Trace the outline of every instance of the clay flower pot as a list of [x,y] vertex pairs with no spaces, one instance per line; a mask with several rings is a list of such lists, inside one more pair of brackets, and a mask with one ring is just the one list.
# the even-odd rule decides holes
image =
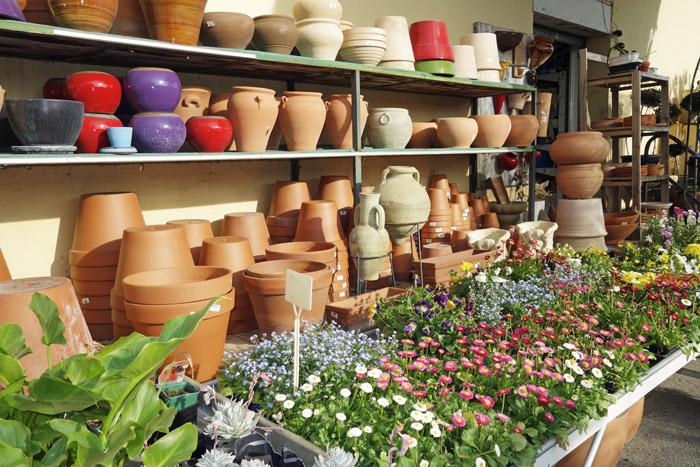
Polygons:
[[496,34],[492,33],[473,33],[460,37],[460,45],[469,45],[473,47],[477,70],[501,70]]
[[493,228],[497,229],[500,228],[500,224],[498,214],[492,212],[490,213],[486,213],[481,216],[481,227],[485,229],[488,228]]
[[449,38],[446,23],[440,20],[426,20],[411,24],[409,32],[413,49],[413,53],[416,61],[446,60],[453,62],[455,58]]
[[441,118],[438,124],[437,134],[443,144],[449,148],[453,147],[466,148],[470,147],[472,143],[475,139],[479,130],[476,120],[465,117],[456,117],[454,118]]
[[455,70],[455,77],[457,78],[478,79],[478,73],[474,49],[474,47],[470,45],[452,45],[455,56],[455,62],[454,66]]
[[451,245],[442,243],[431,243],[424,246],[422,251],[424,258],[433,258],[452,254],[452,249]]
[[412,122],[408,110],[400,108],[372,108],[370,112],[366,131],[370,145],[375,148],[404,149],[411,138],[413,131]]
[[416,168],[405,166],[391,166],[384,170],[378,191],[381,195],[380,202],[385,211],[386,217],[386,228],[394,245],[404,243],[406,238],[414,233],[424,225],[431,210],[430,199],[424,188],[420,184],[420,174]]
[[174,112],[180,116],[185,124],[191,118],[197,116],[203,116],[209,107],[212,93],[210,89],[202,87],[183,87],[181,93],[181,98]]
[[254,18],[254,33],[252,41],[253,47],[257,50],[288,55],[290,54],[296,43],[298,38],[298,30],[294,18],[282,15],[262,15]]
[[414,69],[413,65],[415,62],[409,31],[408,23],[406,18],[402,16],[385,16],[375,20],[375,27],[385,30],[387,37],[387,49],[379,66],[389,66],[385,63],[393,64],[395,62],[405,63],[408,69]]
[[445,215],[450,215],[450,204],[445,191],[440,188],[428,188],[427,193],[430,200],[430,204],[431,220],[433,219],[435,214],[446,213]]
[[604,218],[606,226],[611,225],[619,225],[637,223],[639,219],[639,215],[632,211],[623,211],[619,212],[605,213]]
[[326,200],[335,201],[339,210],[346,209],[352,209],[354,202],[354,197],[351,183],[348,176],[325,175],[319,179],[318,194],[317,198],[321,200]]
[[417,248],[412,238],[408,238],[400,244],[392,244],[392,263],[396,280],[408,280],[410,274],[413,270],[413,260],[418,261]]
[[509,135],[511,130],[511,122],[509,117],[505,115],[482,115],[469,117],[475,120],[478,126],[478,133],[472,145],[474,147],[494,148],[503,146]]
[[313,18],[328,18],[340,21],[342,17],[343,9],[339,1],[335,0],[299,0],[294,3],[292,10],[294,17],[297,21]]
[[311,151],[315,150],[326,120],[326,109],[321,93],[289,91],[282,95],[279,114],[281,126],[287,146],[290,151]]
[[269,216],[288,216],[293,215],[298,216],[302,203],[311,199],[309,189],[307,183],[302,181],[277,181],[273,190],[272,200],[269,211]]
[[214,237],[211,224],[208,220],[198,219],[185,219],[181,220],[172,220],[167,222],[168,225],[173,225],[180,226],[184,229],[187,240],[192,256],[195,265],[199,264],[200,255],[203,241],[210,238]]
[[147,25],[140,5],[139,0],[119,0],[119,6],[116,20],[111,32],[113,34],[145,38],[149,37]]
[[224,295],[231,291],[232,273],[229,269],[206,266],[190,266],[192,267],[169,268],[133,274],[123,278],[123,296],[126,301],[134,303],[152,305],[165,305],[185,303],[210,299],[217,296]]
[[251,267],[245,276],[245,287],[250,297],[255,312],[255,316],[261,333],[284,332],[292,330],[294,326],[294,314],[292,305],[285,301],[285,274],[288,269],[309,275],[313,278],[312,309],[303,311],[301,318],[303,323],[314,324],[322,321],[329,294],[329,290],[332,280],[332,272],[328,266],[322,263],[293,260],[263,262]]
[[275,98],[275,91],[271,89],[252,87],[240,87],[234,87],[228,106],[230,116],[233,127],[237,150],[243,152],[264,152],[266,148],[279,113],[279,105]]
[[302,203],[299,215],[299,220],[295,237],[295,241],[336,242],[344,239],[342,227],[336,203],[333,201],[320,200],[316,201],[307,201]]
[[266,261],[283,260],[298,260],[318,262],[330,265],[331,263],[335,264],[337,260],[337,248],[335,244],[330,242],[289,242],[270,246],[266,250]]
[[17,100],[7,100],[5,104],[11,128],[23,146],[70,146],[74,145],[81,131],[84,116],[83,103],[69,100],[37,99],[21,99]]
[[217,47],[237,49],[245,49],[248,45],[253,37],[255,29],[254,21],[251,17],[241,13],[229,12],[208,12],[204,14],[200,34],[200,39],[203,45]]
[[[116,276],[116,266],[102,267],[83,267],[70,265],[70,278],[74,280],[83,281],[107,281],[111,280],[113,282]],[[107,295],[109,295],[108,291]]]
[[111,30],[117,15],[119,0],[48,0],[48,6],[55,21],[58,26],[89,31],[107,33]]
[[431,148],[434,140],[437,134],[437,124],[433,122],[412,122],[412,135],[407,145],[408,148]]
[[81,131],[76,144],[80,153],[98,153],[101,148],[110,146],[110,142],[107,131],[108,128],[119,127],[123,126],[121,122],[117,117],[107,114],[85,114]]
[[254,256],[262,258],[265,254],[265,249],[270,245],[270,237],[263,213],[253,212],[245,212],[241,213],[236,213],[226,214],[223,222],[221,236],[230,236],[247,238],[251,245]]
[[128,102],[136,113],[147,112],[173,112],[179,104],[182,93],[182,84],[176,73],[169,69],[159,68],[143,67],[129,70],[125,79],[124,89]]
[[600,163],[586,164],[563,165],[558,168],[556,178],[559,189],[568,199],[590,199],[598,192],[602,185],[604,176]]
[[186,125],[188,141],[196,151],[208,153],[213,152],[224,152],[229,148],[233,139],[233,128],[229,120],[225,117],[211,116],[199,116],[197,117],[192,117],[188,120]]
[[302,56],[326,60],[335,60],[343,43],[344,37],[341,31],[339,21],[334,19],[319,17],[298,21],[296,23],[299,35],[296,46]]
[[114,114],[120,104],[122,95],[122,89],[121,84],[115,76],[107,73],[95,71],[76,72],[67,77],[65,83],[65,91],[68,99],[79,101],[84,103],[84,111],[87,113],[97,113]]
[[566,199],[559,200],[557,208],[556,221],[559,226],[556,236],[567,237],[581,238],[588,237],[604,237],[607,233],[603,213],[602,202],[600,198],[576,200]]
[[173,153],[178,151],[186,141],[187,135],[186,126],[178,115],[173,113],[146,112],[134,115],[129,122],[129,126],[133,128],[133,144],[140,153]]
[[231,270],[233,274],[233,280],[232,284],[237,294],[246,294],[243,285],[243,275],[246,269],[255,263],[252,247],[248,239],[242,237],[222,236],[218,237],[209,238],[203,241],[200,257],[200,264],[204,266],[212,266],[224,268]]
[[28,306],[32,299],[32,295],[37,292],[46,295],[56,303],[60,317],[66,327],[64,334],[67,345],[52,345],[51,350],[51,361],[53,365],[73,355],[93,352],[94,350],[91,337],[80,308],[77,298],[69,280],[61,277],[42,277],[0,282],[0,324],[14,323],[21,327],[26,341],[26,345],[32,349],[31,353],[21,358],[20,362],[24,368],[27,378],[31,380],[38,378],[47,368],[48,358],[46,348],[42,343],[43,332],[38,319]]
[[531,145],[535,141],[539,128],[539,123],[536,116],[532,115],[513,115],[509,117],[511,121],[511,130],[509,135],[504,144],[506,146],[523,147]]
[[559,165],[600,163],[606,160],[611,147],[601,132],[590,131],[588,132],[580,132],[560,133],[550,147],[550,157]]
[[151,38],[171,43],[194,46],[198,45],[201,25],[207,0],[140,0],[141,5]]
[[[352,149],[353,145],[352,134],[352,103],[351,94],[335,94],[330,96],[326,102],[327,113],[325,121],[325,130],[329,136],[330,142],[334,149]],[[361,119],[358,131],[362,134],[366,125],[369,113],[368,110],[368,103],[364,100],[364,96],[361,96]]]
[[8,281],[12,279],[9,269],[7,265],[4,257],[2,253],[2,250],[0,250],[0,282],[3,281]]
[[639,226],[635,223],[631,224],[606,224],[605,228],[609,234],[606,236],[606,244],[611,245],[616,245],[624,242]]

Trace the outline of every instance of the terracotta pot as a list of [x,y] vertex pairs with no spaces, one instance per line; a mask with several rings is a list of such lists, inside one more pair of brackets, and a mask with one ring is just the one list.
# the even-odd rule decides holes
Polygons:
[[600,163],[606,160],[610,151],[610,146],[601,132],[591,131],[581,132],[560,133],[550,147],[550,157],[559,165]]
[[391,166],[384,170],[378,191],[381,195],[380,202],[385,211],[386,217],[386,228],[394,244],[402,244],[406,238],[422,228],[427,219],[431,209],[428,194],[420,184],[420,174],[416,168],[404,166]]
[[644,414],[644,406],[645,398],[643,397],[628,409],[627,414],[627,423],[626,427],[627,431],[625,443],[629,443],[637,434]]
[[251,265],[255,264],[255,260],[252,248],[248,239],[242,237],[222,236],[207,239],[203,241],[200,259],[200,264],[204,266],[211,266],[229,269],[233,274],[233,286],[237,294],[242,294],[246,296],[243,285],[243,276],[246,269]]
[[604,218],[606,226],[609,225],[617,225],[636,224],[639,219],[639,215],[632,211],[623,211],[619,212],[605,213]]
[[209,104],[208,108],[205,112],[206,115],[213,116],[219,116],[229,118],[228,103],[232,94],[233,93],[213,93],[209,100]]
[[339,1],[335,0],[299,0],[294,3],[292,10],[294,17],[297,21],[313,18],[328,18],[340,21],[342,17],[343,9]]
[[335,201],[338,209],[352,209],[354,202],[354,197],[351,183],[349,177],[338,175],[325,175],[320,178],[319,182],[317,198],[321,200],[326,200]]
[[172,220],[167,222],[168,225],[173,225],[180,226],[184,229],[187,240],[193,259],[195,265],[199,264],[199,260],[203,241],[210,238],[214,237],[211,224],[208,220],[198,219],[185,219],[181,220]]
[[320,200],[315,201],[307,201],[303,202],[300,210],[299,219],[295,236],[295,241],[334,242],[344,240],[344,236],[340,219],[337,207],[335,201]]
[[141,5],[151,38],[177,44],[194,46],[198,45],[201,25],[207,0],[140,0]]
[[239,87],[233,87],[233,92],[228,105],[228,109],[233,127],[237,150],[243,152],[264,152],[266,148],[279,113],[278,103],[275,99],[275,91],[271,89],[252,87]]
[[[553,94],[546,92],[537,92],[537,114],[540,125],[540,128],[538,132],[538,137],[547,137],[548,133],[549,116]],[[523,111],[525,113],[531,113],[529,109],[529,103],[524,106]]]
[[478,133],[472,145],[474,147],[502,147],[510,134],[511,128],[511,122],[509,117],[505,115],[482,115],[469,117],[475,120],[478,126]]
[[[111,310],[107,309],[99,310],[91,310],[83,309],[83,316],[91,332],[91,325],[109,325],[111,330],[112,325],[111,318]],[[96,338],[92,336],[94,341]]]
[[603,179],[603,173],[599,163],[587,164],[565,165],[558,167],[556,176],[558,189],[569,199],[590,199],[598,192],[602,185]]
[[182,85],[178,76],[174,71],[162,68],[141,67],[129,70],[125,79],[124,89],[128,102],[136,113],[151,112],[172,112],[178,107],[182,94]]
[[114,76],[108,73],[93,71],[85,71],[72,74],[67,77],[64,85],[67,98],[73,100],[84,102],[84,113],[95,113],[114,114],[120,104],[122,95],[122,86],[118,79]]
[[292,215],[297,216],[301,207],[302,203],[311,199],[307,183],[302,181],[277,181],[273,190],[272,200],[269,211],[269,216],[288,216]]
[[367,281],[379,280],[379,274],[385,269],[386,255],[391,245],[388,233],[385,229],[385,211],[379,203],[380,193],[361,193],[360,202],[358,206],[355,225],[349,236],[349,246],[360,280]]
[[437,133],[440,140],[446,147],[461,147],[466,148],[470,147],[472,143],[475,139],[479,130],[476,120],[465,117],[457,117],[455,118],[441,118],[438,124]]
[[177,115],[178,114],[185,123],[192,117],[199,116],[203,116],[209,107],[212,92],[210,89],[202,87],[183,87],[181,93],[180,101],[174,111]]
[[145,38],[149,37],[148,30],[143,12],[140,5],[139,0],[119,0],[119,6],[116,20],[111,32],[113,34]]
[[473,33],[460,37],[460,45],[471,45],[474,49],[474,53],[477,70],[496,70],[500,69],[499,50],[498,52],[497,38],[495,33]]
[[328,264],[337,262],[337,247],[332,242],[290,242],[270,246],[266,250],[266,261],[283,260],[298,260],[318,262]]
[[64,334],[66,345],[51,345],[51,360],[54,365],[64,359],[76,354],[89,353],[95,351],[90,334],[82,314],[77,298],[69,280],[61,277],[44,277],[42,278],[31,278],[0,282],[0,324],[14,323],[22,328],[27,346],[31,348],[32,353],[19,359],[29,380],[37,379],[47,368],[48,358],[46,348],[42,343],[43,332],[38,319],[29,307],[33,294],[37,292],[46,295],[56,303],[60,317],[66,327]]
[[433,146],[433,142],[437,134],[437,124],[433,122],[412,122],[412,135],[407,146],[409,148],[430,148]]
[[298,30],[294,18],[282,15],[262,15],[254,18],[254,35],[252,40],[252,44],[255,49],[262,51],[289,55],[293,49],[298,39]]
[[190,266],[177,268],[169,268],[143,272],[130,275],[123,279],[123,298],[128,302],[153,305],[164,305],[186,303],[208,299],[228,293],[231,289],[232,279],[232,273],[229,269],[206,266]]
[[602,202],[600,198],[577,200],[571,200],[567,199],[559,200],[556,216],[556,221],[559,226],[556,236],[567,237],[577,237],[581,238],[592,237],[602,237],[607,235],[603,213]]
[[[352,105],[351,94],[335,94],[330,96],[326,102],[327,113],[325,123],[325,130],[329,136],[331,145],[336,149],[352,149],[353,145],[352,136]],[[358,131],[362,134],[366,125],[368,117],[368,103],[364,100],[364,96],[361,96],[361,117]]]
[[245,287],[249,294],[255,312],[255,316],[261,333],[284,332],[292,330],[294,326],[294,313],[291,305],[285,299],[285,274],[288,269],[309,275],[313,278],[312,309],[304,311],[301,318],[303,323],[315,324],[322,321],[332,279],[332,272],[325,264],[312,262],[290,260],[292,261],[272,261],[259,264],[253,267],[263,266],[269,274],[274,275],[273,271],[278,271],[277,277],[269,278],[260,278],[245,274]]
[[411,138],[413,131],[412,122],[408,110],[400,108],[372,108],[368,118],[367,131],[367,135],[370,145],[375,148],[381,148],[404,149]]
[[335,60],[342,45],[344,38],[340,28],[340,24],[338,20],[320,17],[297,21],[298,37],[296,45],[299,52],[302,56],[325,60]]
[[633,224],[623,224],[613,225],[607,224],[605,227],[608,233],[606,237],[606,243],[609,245],[617,245],[624,242],[630,235],[640,227],[635,223]]
[[133,127],[133,144],[140,153],[171,153],[178,152],[185,142],[187,137],[187,131],[185,125],[177,114],[173,113],[151,112],[135,114],[131,119],[128,126]]
[[535,141],[539,127],[539,123],[537,119],[534,115],[513,115],[509,117],[511,121],[511,130],[509,135],[504,144],[506,146],[524,147],[529,146]]
[[481,218],[481,227],[484,228],[496,228],[496,229],[500,228],[500,224],[497,213],[485,213]]
[[440,188],[429,188],[427,190],[428,196],[430,200],[430,206],[431,220],[437,213],[445,213],[448,217],[451,216],[449,202],[449,200],[444,190]]
[[451,244],[453,252],[459,252],[464,251],[469,249],[468,234],[471,230],[470,228],[464,228],[460,229],[452,230],[451,239]]
[[410,274],[413,270],[413,261],[418,261],[417,248],[413,239],[414,238],[407,238],[400,244],[392,244],[392,263],[395,275],[397,280],[407,280]]
[[73,280],[73,287],[76,293],[82,296],[108,296],[114,284],[114,280],[113,280],[99,281],[83,281]]
[[48,6],[55,21],[59,26],[89,31],[107,33],[111,30],[117,15],[119,0],[48,0]]
[[26,0],[27,5],[23,12],[28,22],[50,25],[54,25],[56,24],[49,10],[48,4],[46,0]]
[[384,66],[387,61],[390,65],[394,62],[402,62],[406,63],[409,69],[414,69],[413,65],[415,62],[409,31],[408,23],[406,18],[402,16],[385,16],[375,20],[375,26],[386,31],[387,37],[387,49],[379,66]]
[[262,258],[265,254],[265,249],[270,245],[270,236],[265,222],[265,218],[262,213],[252,212],[246,212],[242,213],[236,213],[226,214],[222,225],[221,236],[227,236],[242,237],[249,240],[254,256]]
[[[627,417],[625,413],[623,416],[618,417],[608,423],[601,443],[592,464],[593,467],[608,467],[618,465],[624,449],[625,441],[627,434]],[[592,437],[579,446],[556,464],[556,467],[578,467],[584,465],[592,441]]]
[[110,142],[107,131],[108,128],[119,127],[123,127],[122,123],[117,117],[107,114],[97,114],[93,113],[84,115],[82,127],[76,143],[79,152],[93,154],[98,153],[101,148],[110,146]]
[[[83,310],[83,314],[87,316],[86,313],[88,311],[103,311],[108,314],[111,313],[110,310],[111,305],[110,302],[110,295],[102,296],[85,296],[77,294],[81,309]],[[108,322],[111,326],[111,316]],[[88,320],[88,325],[92,322]],[[103,323],[106,324],[107,322]]]
[[553,53],[554,49],[553,43],[553,39],[545,36],[535,35],[528,47],[530,60],[529,67],[534,71],[547,61]]
[[229,120],[225,117],[211,116],[194,116],[189,119],[186,124],[187,136],[189,142],[195,150],[199,152],[210,153],[224,152],[230,147],[233,140],[233,128]]
[[252,39],[255,29],[254,21],[251,17],[241,13],[229,12],[208,12],[204,14],[200,34],[200,39],[203,45],[217,47],[236,49],[245,49]]
[[0,250],[0,282],[3,281],[7,281],[12,279],[10,272],[2,252],[2,250]]
[[289,91],[282,96],[280,105],[279,118],[287,146],[289,151],[314,151],[317,145],[326,120],[326,110],[321,93]]

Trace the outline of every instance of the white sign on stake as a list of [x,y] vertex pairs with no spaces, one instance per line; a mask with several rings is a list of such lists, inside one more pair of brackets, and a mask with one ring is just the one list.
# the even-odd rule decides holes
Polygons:
[[292,304],[295,313],[294,334],[294,359],[293,366],[294,370],[293,377],[293,385],[296,390],[299,386],[300,360],[300,330],[301,314],[303,310],[311,310],[312,304],[313,277],[291,270],[286,270],[285,297],[286,301]]

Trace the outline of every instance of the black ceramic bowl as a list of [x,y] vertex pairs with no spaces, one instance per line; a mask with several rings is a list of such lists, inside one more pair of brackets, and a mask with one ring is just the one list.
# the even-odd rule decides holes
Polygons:
[[24,146],[72,146],[76,142],[82,127],[84,111],[84,106],[82,102],[67,100],[41,99],[19,99],[6,101],[7,112],[12,130]]

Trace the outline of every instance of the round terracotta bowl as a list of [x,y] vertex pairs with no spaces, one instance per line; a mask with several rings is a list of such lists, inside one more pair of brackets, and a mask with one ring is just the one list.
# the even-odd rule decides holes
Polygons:
[[299,260],[337,264],[337,248],[334,243],[326,242],[291,242],[289,243],[284,243],[271,246],[266,249],[266,261],[279,260]]
[[629,224],[619,224],[615,225],[607,224],[606,227],[608,234],[606,237],[606,243],[614,245],[621,243],[625,240],[639,227],[636,222]]
[[503,146],[509,135],[511,130],[511,122],[509,117],[505,115],[482,115],[470,117],[476,121],[478,126],[478,132],[476,137],[471,146],[476,147],[494,148]]
[[320,200],[303,202],[300,211],[299,220],[295,237],[296,241],[334,242],[342,240],[345,238],[342,227],[341,221],[335,201]]
[[[97,193],[80,195],[80,204],[73,239],[72,250],[88,252],[99,247],[106,248],[108,243],[112,249],[118,250],[124,229],[132,227],[136,227],[145,225],[140,205],[136,193]],[[75,266],[79,263],[70,262]]]
[[606,160],[611,147],[601,132],[591,131],[585,132],[577,132],[563,133],[559,134],[554,142],[550,146],[550,157],[559,165],[600,163]]
[[528,202],[519,202],[515,201],[508,204],[490,203],[491,210],[496,213],[499,214],[513,215],[522,213],[526,211],[528,206]]
[[409,148],[432,148],[434,140],[437,134],[437,124],[433,122],[412,122],[413,132],[410,140],[407,146]]
[[79,304],[84,313],[86,310],[109,310],[111,307],[111,303],[109,294],[102,296],[88,296],[77,294]]
[[274,188],[269,213],[270,216],[280,216],[294,213],[298,213],[301,207],[302,203],[311,199],[309,189],[307,183],[302,181],[276,181]]
[[594,163],[590,164],[585,164],[563,165],[558,167],[556,179],[560,190],[568,199],[590,199],[599,191],[602,185],[604,176],[600,163]]
[[632,211],[620,211],[622,212],[605,213],[604,216],[606,226],[611,225],[615,225],[636,224],[639,219],[639,215]]
[[113,284],[116,275],[117,266],[107,267],[98,267],[90,268],[78,266],[70,266],[70,278],[75,281],[88,281],[92,282],[99,281],[112,281]]
[[102,281],[88,282],[73,280],[73,287],[77,294],[91,296],[108,296],[114,284],[114,280]]
[[452,249],[449,244],[437,243],[432,243],[423,247],[423,256],[426,258],[432,258],[436,257],[445,256],[452,254]]
[[231,290],[232,278],[232,273],[229,269],[205,266],[186,267],[162,269],[134,274],[126,277],[123,282],[124,300],[133,303],[158,305],[177,304],[209,299],[213,297],[226,294]]
[[455,117],[453,118],[441,118],[438,123],[437,136],[444,146],[449,148],[454,147],[468,148],[472,145],[478,133],[478,127],[475,120],[464,117]]
[[204,240],[200,257],[200,265],[218,267],[229,269],[233,272],[233,286],[237,292],[244,292],[243,285],[243,276],[246,269],[255,263],[255,259],[253,253],[252,248],[247,238],[227,236],[225,237],[215,237]]
[[270,235],[265,221],[265,217],[262,213],[254,212],[246,212],[242,213],[234,213],[226,214],[222,226],[221,235],[247,238],[250,242],[253,253],[256,259],[264,257],[265,253],[265,249],[270,243]]
[[536,116],[532,115],[511,115],[509,117],[511,121],[511,131],[504,144],[506,147],[523,147],[531,145],[534,142],[539,130],[539,122]]
[[195,264],[199,264],[200,257],[202,246],[202,242],[207,239],[214,237],[214,236],[211,224],[208,220],[200,219],[183,219],[181,220],[172,220],[167,222],[168,225],[176,225],[181,226],[184,230],[193,259]]
[[[186,303],[163,305],[156,305],[138,304],[127,301],[124,302],[126,315],[130,322],[134,324],[137,329],[141,325],[161,325],[171,319],[176,317],[201,311],[211,303],[214,297]],[[236,304],[236,296],[235,292],[231,290],[226,294],[220,296],[224,297],[211,307],[208,315],[233,310]]]

